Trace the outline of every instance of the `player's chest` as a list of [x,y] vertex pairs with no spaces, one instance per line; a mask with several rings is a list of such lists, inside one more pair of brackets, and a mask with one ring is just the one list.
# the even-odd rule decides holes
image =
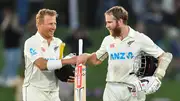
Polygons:
[[43,57],[49,60],[52,60],[57,59],[58,55],[59,46],[55,44],[48,45],[44,44],[42,44],[40,48],[40,51]]
[[140,46],[136,40],[132,39],[124,41],[113,41],[109,43],[106,47],[110,60],[122,60],[131,59],[137,55],[140,51]]

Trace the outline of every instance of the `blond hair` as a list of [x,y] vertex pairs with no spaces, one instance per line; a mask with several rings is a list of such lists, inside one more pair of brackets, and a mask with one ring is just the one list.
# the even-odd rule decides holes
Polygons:
[[47,9],[43,8],[45,9],[40,9],[36,15],[36,25],[39,24],[40,24],[44,21],[44,17],[45,15],[56,16],[57,18],[58,15],[56,11],[54,10]]
[[104,13],[107,14],[112,14],[113,15],[115,20],[117,20],[122,19],[125,25],[126,23],[127,25],[128,17],[128,12],[121,6],[113,6],[113,7],[109,9]]

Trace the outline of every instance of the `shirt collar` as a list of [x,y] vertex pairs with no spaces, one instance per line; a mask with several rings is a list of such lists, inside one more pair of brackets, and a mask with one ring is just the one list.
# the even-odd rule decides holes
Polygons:
[[129,31],[128,36],[130,37],[134,37],[135,35],[135,30],[133,30],[129,25]]
[[[36,36],[39,38],[41,42],[43,42],[47,41],[47,40],[43,38],[39,32],[36,32]],[[54,38],[54,36],[52,40],[53,42]]]

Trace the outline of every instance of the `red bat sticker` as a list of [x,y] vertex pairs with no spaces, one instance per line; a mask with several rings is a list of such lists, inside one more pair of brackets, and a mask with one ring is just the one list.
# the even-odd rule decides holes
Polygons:
[[77,85],[77,88],[81,88],[82,86],[82,65],[78,65],[77,70],[77,83],[76,81]]

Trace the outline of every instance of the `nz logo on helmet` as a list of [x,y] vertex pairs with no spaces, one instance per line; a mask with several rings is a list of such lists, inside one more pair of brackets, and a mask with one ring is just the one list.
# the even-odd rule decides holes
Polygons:
[[110,53],[110,54],[109,57],[110,55],[110,60],[119,60],[132,59],[134,56],[132,52],[120,52],[116,53]]

